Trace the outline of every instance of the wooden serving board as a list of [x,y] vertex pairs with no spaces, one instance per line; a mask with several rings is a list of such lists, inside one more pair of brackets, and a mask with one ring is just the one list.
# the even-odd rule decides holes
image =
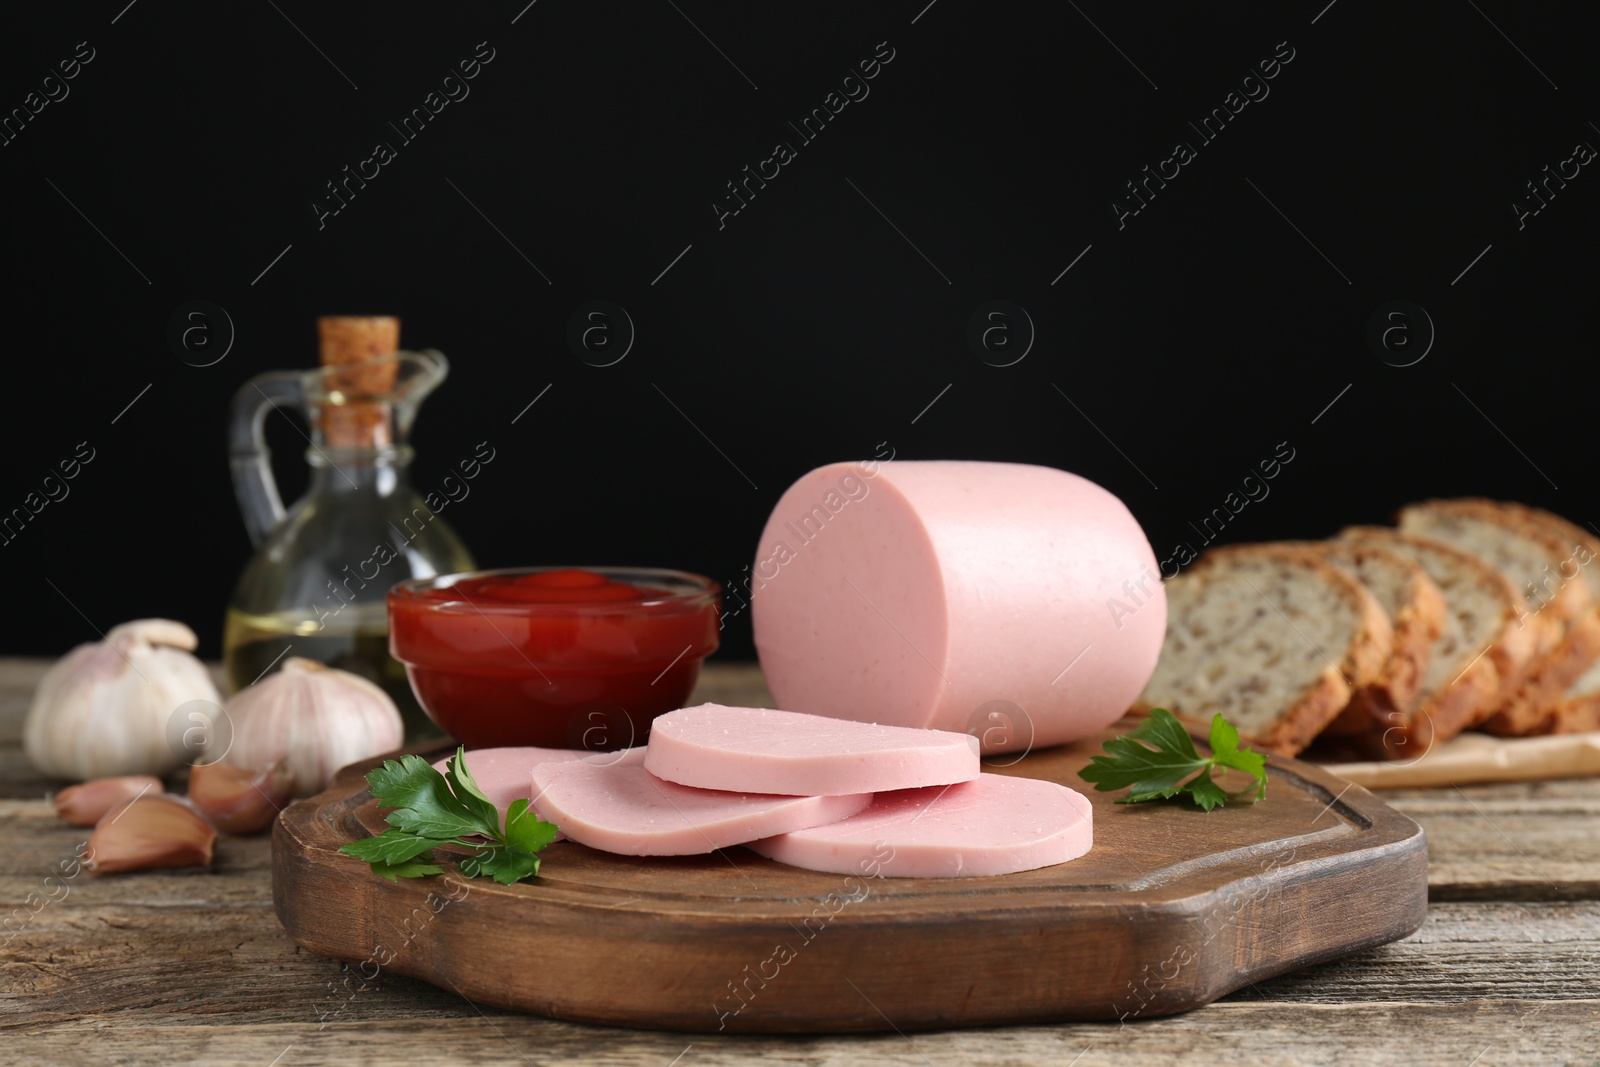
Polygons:
[[291,938],[310,950],[349,961],[369,980],[384,972],[410,975],[458,992],[469,1000],[573,1021],[697,1032],[854,1032],[1156,1017],[1198,1007],[1251,982],[1411,934],[1423,923],[1427,902],[1427,851],[1422,828],[1363,789],[1299,761],[1270,756],[1268,800],[1204,813],[1184,802],[1124,805],[1076,778],[1103,740],[1137,724],[1127,720],[1083,743],[989,762],[988,771],[1050,779],[1083,790],[1094,804],[1095,845],[1087,856],[1063,865],[1009,876],[933,880],[848,877],[793,869],[737,847],[706,856],[650,859],[605,854],[568,841],[548,847],[538,880],[508,887],[457,873],[390,883],[336,849],[385,826],[362,778],[380,759],[346,768],[325,793],[287,808],[273,829],[274,902]]

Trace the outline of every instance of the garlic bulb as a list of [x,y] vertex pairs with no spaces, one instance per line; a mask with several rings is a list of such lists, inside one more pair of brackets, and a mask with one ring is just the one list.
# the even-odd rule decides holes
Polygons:
[[194,699],[220,704],[221,698],[204,665],[190,653],[197,647],[197,636],[184,624],[160,618],[127,622],[112,629],[103,642],[80,645],[54,664],[39,682],[24,728],[24,745],[30,761],[44,774],[81,780],[135,774],[164,774],[181,765],[184,752],[168,743],[169,720],[178,707]]
[[293,780],[296,796],[310,796],[326,788],[339,767],[399,748],[403,739],[403,723],[395,703],[380,687],[357,675],[294,656],[277,672],[236,693],[225,707],[233,729],[233,742],[223,762],[255,770],[265,770],[283,761]]

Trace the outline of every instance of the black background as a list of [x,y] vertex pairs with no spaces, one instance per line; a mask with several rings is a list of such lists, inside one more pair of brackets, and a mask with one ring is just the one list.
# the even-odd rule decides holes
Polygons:
[[[1475,3],[979,4],[967,0],[769,5],[637,3],[237,5],[115,1],[7,13],[0,109],[9,111],[84,40],[94,59],[1,152],[10,318],[0,511],[16,507],[84,440],[97,457],[0,552],[13,607],[0,617],[0,650],[54,655],[126,618],[161,615],[190,622],[217,656],[224,603],[250,550],[229,486],[224,434],[229,397],[254,373],[314,364],[317,314],[397,313],[405,347],[443,349],[454,369],[417,424],[415,482],[426,491],[486,439],[498,456],[446,515],[484,565],[636,562],[737,579],[774,501],[806,469],[891,448],[899,458],[977,458],[1050,464],[1084,474],[1123,496],[1163,556],[1285,441],[1296,457],[1226,528],[1224,541],[1322,535],[1422,496],[1484,494],[1548,506],[1586,524],[1600,518],[1591,490],[1593,244],[1600,180],[1589,165],[1520,229],[1510,201],[1583,141],[1597,146],[1593,8]],[[722,229],[711,206],[743,166],[758,164],[881,41],[895,52],[869,87]],[[626,307],[638,336],[626,359],[603,369],[580,362],[564,339],[572,310],[597,297]],[[995,368],[967,347],[968,316],[992,298],[1024,306],[1038,335],[1022,362]],[[1399,298],[1425,307],[1438,338],[1419,364],[1388,366],[1365,341],[1372,311]],[[196,298],[225,307],[237,336],[222,362],[196,369],[167,346],[168,317]],[[1188,130],[1282,41],[1295,57],[1210,145]],[[482,41],[495,57],[410,145],[386,126],[418,105]],[[1121,229],[1109,202],[1182,137],[1198,147],[1196,159]],[[384,139],[399,156],[320,230],[310,203]],[[269,427],[287,499],[305,485],[299,432],[280,419]],[[724,658],[751,656],[747,615],[725,631]]]

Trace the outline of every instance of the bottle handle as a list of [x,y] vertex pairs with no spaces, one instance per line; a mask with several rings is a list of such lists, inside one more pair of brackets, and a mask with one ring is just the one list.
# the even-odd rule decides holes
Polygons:
[[229,437],[231,473],[237,500],[253,546],[259,548],[286,513],[271,470],[270,455],[264,432],[264,422],[269,411],[275,408],[287,408],[309,417],[300,373],[280,372],[262,375],[250,380],[234,396],[230,414]]

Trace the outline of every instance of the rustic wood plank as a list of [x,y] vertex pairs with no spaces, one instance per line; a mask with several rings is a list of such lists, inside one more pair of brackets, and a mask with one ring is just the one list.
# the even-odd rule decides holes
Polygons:
[[[43,906],[7,945],[0,966],[0,1025],[26,1029],[65,1017],[136,1013],[141,1022],[220,1022],[223,1016],[247,1014],[251,1023],[282,1022],[316,1027],[329,1020],[383,1023],[412,1018],[473,1017],[475,1010],[459,994],[373,967],[348,966],[300,949],[285,935],[267,902],[198,900],[173,891],[160,903],[89,902],[77,894]],[[1409,939],[1246,987],[1223,1003],[1275,1004],[1284,1010],[1352,1003],[1443,1004],[1490,1000],[1600,1000],[1600,903],[1503,904],[1448,903],[1434,906],[1423,929]]]
[[1292,1003],[1411,1002],[1447,1003],[1504,999],[1535,1000],[1600,999],[1600,902],[1449,902],[1433,904],[1423,928],[1405,940],[1283,975],[1236,992],[1228,1000]]
[[0,657],[0,745],[20,743],[22,726],[38,681],[51,664],[49,660],[30,658]]
[[450,1061],[525,1067],[554,1063],[623,1067],[717,1067],[758,1063],[784,1067],[860,1067],[864,1062],[899,1067],[993,1067],[1050,1064],[1095,1067],[1146,1063],[1192,1067],[1290,1065],[1384,1067],[1491,1067],[1521,1063],[1591,1065],[1600,1000],[1534,1002],[1500,1000],[1472,1005],[1363,1005],[1306,1009],[1287,1015],[1279,1006],[1223,1003],[1183,1016],[1132,1024],[1077,1024],[1048,1028],[1006,1028],[866,1037],[722,1037],[613,1030],[500,1014],[490,1008],[463,1018],[335,1022],[320,1029],[314,1024],[239,1022],[211,1026],[155,1025],[136,1017],[58,1021],[49,1029],[6,1033],[7,1052],[26,1062],[123,1065],[203,1063],[217,1067],[385,1067],[418,1061],[419,1050],[433,1050]]
[[[211,869],[158,870],[99,877],[84,873],[67,878],[74,896],[88,903],[125,903],[156,904],[202,900],[215,903],[270,902],[271,847],[268,834],[246,838],[218,835]],[[71,874],[73,857],[80,855],[90,829],[66,826],[38,804],[30,821],[5,819],[5,807],[17,802],[0,802],[0,823],[9,845],[0,852],[0,913],[23,902],[27,894],[43,888],[45,881]]]
[[1506,783],[1379,794],[1423,825],[1428,835],[1430,898],[1434,900],[1539,899],[1600,899],[1600,806],[1600,780],[1568,780],[1530,783]]
[[19,744],[13,743],[0,744],[0,802],[8,800],[38,800],[47,798],[54,792],[70,784],[64,780],[51,778],[41,775],[28,760]]
[[326,1020],[365,1017],[410,1018],[472,1014],[471,1008],[451,992],[413,981],[392,992],[397,980],[359,969],[300,950],[284,934],[268,904],[255,903],[219,908],[209,905],[81,905],[71,897],[40,909],[6,947],[0,989],[0,1016],[42,1020],[132,1012],[148,1022],[160,1017],[198,1023],[238,1013],[256,1021],[309,1022],[314,1028]]

